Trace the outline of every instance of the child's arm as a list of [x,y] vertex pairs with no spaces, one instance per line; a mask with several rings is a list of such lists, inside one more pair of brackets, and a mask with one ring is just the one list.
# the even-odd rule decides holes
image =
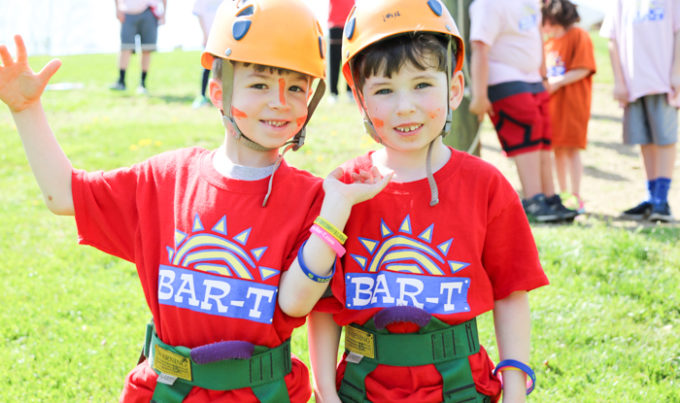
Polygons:
[[628,102],[629,93],[625,82],[616,40],[610,37],[608,48],[609,46],[609,51],[612,68],[614,76],[614,97],[623,108]]
[[316,401],[320,403],[336,402],[340,402],[335,385],[338,348],[341,333],[341,329],[335,322],[330,314],[319,312],[312,312],[309,318],[308,326],[309,346],[309,352],[312,370],[314,378],[314,390]]
[[487,93],[488,86],[489,64],[489,54],[490,46],[481,41],[471,41],[472,50],[471,63],[470,68],[472,73],[471,78],[472,83],[471,88],[472,92],[472,96],[469,108],[470,112],[478,116],[480,122],[483,120],[486,113],[493,115],[493,109]]
[[0,98],[10,109],[23,144],[30,166],[43,194],[46,205],[53,213],[63,215],[74,215],[71,190],[71,177],[72,167],[70,162],[59,145],[49,126],[39,98],[51,76],[55,73],[61,64],[59,60],[51,60],[37,75],[32,71],[28,64],[25,46],[21,37],[17,35],[15,39],[17,51],[17,60],[13,60],[5,45],[0,45],[0,56],[3,65],[0,69]]
[[671,73],[671,84],[673,91],[674,96],[680,94],[680,30],[674,33],[674,42],[673,61]]
[[[319,215],[338,229],[343,231],[348,219],[353,205],[372,198],[384,188],[391,178],[391,174],[382,176],[374,166],[371,171],[362,171],[360,175],[353,174],[353,183],[345,184],[340,181],[343,175],[343,170],[339,168],[333,171],[326,179],[323,186],[325,194]],[[287,314],[294,317],[300,317],[308,314],[327,288],[328,283],[313,281],[304,272],[297,257],[290,268],[281,275],[278,300],[280,308]],[[303,248],[302,253],[303,264],[312,272],[318,276],[327,277],[331,275],[336,256],[336,252],[316,234],[312,234]]]
[[[530,348],[530,324],[528,294],[524,291],[517,291],[505,298],[495,302],[494,311],[494,317],[496,336],[500,360],[513,359],[528,365]],[[525,374],[519,371],[511,370],[506,370],[501,372],[503,377],[503,402],[525,402],[526,391]]]
[[578,68],[567,71],[564,75],[558,76],[549,77],[548,82],[548,86],[547,90],[551,93],[555,92],[561,88],[567,85],[578,81],[586,77],[592,73],[592,70],[585,68]]

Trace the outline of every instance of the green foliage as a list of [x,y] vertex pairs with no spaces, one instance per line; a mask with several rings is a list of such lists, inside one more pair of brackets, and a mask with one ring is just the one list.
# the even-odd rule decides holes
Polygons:
[[[53,216],[45,208],[25,158],[8,109],[0,107],[0,257],[0,274],[6,284],[0,298],[0,359],[4,368],[0,373],[0,401],[42,402],[85,401],[102,402],[117,401],[125,376],[139,357],[145,326],[150,316],[133,265],[87,247],[78,246],[73,219]],[[538,387],[531,400],[555,402],[597,402],[680,401],[680,269],[679,228],[657,227],[635,230],[616,228],[595,220],[570,226],[534,226],[539,253],[552,285],[531,292],[533,331],[531,363],[538,375]],[[218,147],[224,135],[218,112],[210,108],[192,110],[189,103],[198,90],[201,71],[197,52],[155,53],[149,79],[150,97],[110,92],[107,88],[115,73],[115,55],[65,56],[63,66],[52,82],[80,82],[83,90],[47,92],[42,100],[58,139],[76,167],[94,171],[129,165],[163,151],[187,146]],[[307,144],[299,152],[286,155],[291,164],[324,176],[344,160],[375,146],[363,132],[356,107],[343,101],[333,106],[323,102],[309,127]],[[491,316],[486,313],[480,322],[481,340],[492,356],[497,358]],[[308,362],[305,328],[294,333],[293,353]],[[135,56],[128,77],[128,87],[134,89],[137,79]],[[31,59],[34,69],[43,65],[47,58]],[[608,64],[599,63],[600,72],[608,70]],[[602,59],[602,45],[595,44]]]

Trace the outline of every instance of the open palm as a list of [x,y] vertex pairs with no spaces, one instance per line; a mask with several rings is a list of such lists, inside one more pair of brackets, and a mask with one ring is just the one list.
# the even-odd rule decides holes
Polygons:
[[25,46],[22,38],[19,34],[14,37],[16,46],[17,56],[16,61],[12,58],[6,46],[0,44],[0,58],[2,61],[2,66],[0,66],[0,99],[14,112],[19,112],[26,108],[38,100],[52,75],[57,71],[61,64],[59,60],[55,59],[51,61],[37,74],[33,72],[28,64],[28,60]]

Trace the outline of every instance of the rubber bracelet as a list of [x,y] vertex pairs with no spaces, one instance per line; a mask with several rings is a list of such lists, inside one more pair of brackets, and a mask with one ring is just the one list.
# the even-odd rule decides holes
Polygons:
[[534,390],[536,381],[536,377],[534,371],[527,365],[517,360],[507,359],[499,362],[493,372],[493,375],[496,376],[497,372],[505,370],[520,370],[527,374],[528,377],[527,382],[527,388],[526,395],[528,395]]
[[323,228],[316,224],[313,224],[310,230],[311,233],[316,235],[320,238],[335,252],[338,257],[342,257],[346,251],[340,242]]
[[336,239],[340,244],[344,244],[348,237],[334,225],[319,215],[313,222],[324,229]]
[[298,251],[298,256],[297,254],[298,263],[300,267],[305,276],[312,280],[318,283],[327,283],[331,280],[335,273],[336,266],[335,262],[334,262],[330,276],[321,276],[314,273],[308,268],[304,262],[303,253],[303,249],[306,244],[306,240],[301,246]]

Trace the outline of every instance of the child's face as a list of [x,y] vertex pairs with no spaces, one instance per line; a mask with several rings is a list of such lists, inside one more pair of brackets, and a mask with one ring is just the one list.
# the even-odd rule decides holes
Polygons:
[[455,101],[451,98],[458,97],[458,92],[462,93],[462,80],[457,73],[452,81],[452,95],[447,92],[446,73],[431,67],[422,71],[408,62],[390,77],[379,74],[367,78],[362,89],[368,115],[384,145],[389,148],[401,151],[411,151],[424,148],[441,133],[446,120],[447,102],[451,102],[452,109],[457,107],[459,100]]
[[255,65],[245,65],[237,62],[234,67],[234,85],[232,99],[232,115],[241,131],[249,138],[262,146],[278,148],[297,133],[305,122],[308,113],[307,102],[309,89],[311,82],[310,78],[303,74],[292,72],[280,72],[275,69],[266,68],[260,72]]

